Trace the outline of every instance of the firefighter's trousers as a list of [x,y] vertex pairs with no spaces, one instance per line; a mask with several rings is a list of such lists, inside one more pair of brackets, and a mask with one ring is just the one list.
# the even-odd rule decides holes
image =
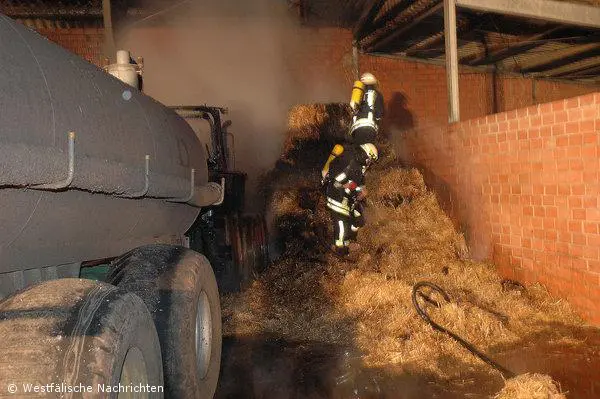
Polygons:
[[334,245],[338,248],[347,248],[351,242],[356,240],[358,231],[365,223],[362,205],[360,202],[354,202],[350,199],[346,198],[341,202],[335,201],[334,199],[327,197],[327,205],[330,211],[333,224],[334,236]]

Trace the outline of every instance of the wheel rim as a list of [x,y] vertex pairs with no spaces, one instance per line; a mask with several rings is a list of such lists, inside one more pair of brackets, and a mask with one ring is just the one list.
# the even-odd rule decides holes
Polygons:
[[212,323],[209,300],[207,294],[203,291],[199,295],[196,317],[195,339],[198,374],[200,379],[204,379],[208,372],[211,357],[212,345]]
[[[124,387],[147,386],[149,383],[149,379],[145,361],[142,352],[136,347],[131,347],[126,354],[120,377],[120,384]],[[117,398],[119,399],[148,398],[150,397],[148,392],[119,392]]]

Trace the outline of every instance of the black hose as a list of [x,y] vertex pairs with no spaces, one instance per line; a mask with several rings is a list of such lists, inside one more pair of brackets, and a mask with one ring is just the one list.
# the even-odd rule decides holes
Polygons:
[[500,372],[507,379],[517,376],[515,373],[505,368],[491,359],[481,352],[471,344],[451,331],[448,330],[431,319],[427,313],[421,307],[417,300],[417,295],[419,295],[427,301],[440,308],[440,304],[433,300],[418,290],[421,288],[427,287],[439,293],[443,297],[446,302],[450,302],[450,298],[444,290],[438,286],[430,282],[422,281],[414,285],[412,293],[412,301],[415,308],[420,317],[428,323],[435,329],[448,335],[476,356],[486,363]]

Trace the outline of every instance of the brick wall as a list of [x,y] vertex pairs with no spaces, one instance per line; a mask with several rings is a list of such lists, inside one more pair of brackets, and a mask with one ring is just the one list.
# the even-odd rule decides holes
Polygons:
[[526,282],[540,281],[553,293],[566,299],[586,318],[596,324],[600,324],[600,184],[598,179],[600,171],[600,92],[497,114],[447,126],[416,129],[395,137],[395,143],[403,152],[406,161],[419,166],[439,190],[450,212],[461,224],[474,255],[479,258],[492,258],[505,276]]
[[103,53],[104,37],[103,28],[77,28],[63,29],[57,28],[55,29],[38,29],[37,32],[46,37],[50,40],[85,59],[89,62],[102,67]]
[[[361,56],[360,61],[361,71],[371,71],[380,79],[382,90],[388,105],[388,114],[393,119],[404,119],[403,123],[396,127],[405,128],[407,124],[416,127],[431,124],[446,124],[448,119],[446,79],[445,67],[441,66],[398,59],[369,56]],[[461,70],[459,77],[461,118],[464,120],[496,113],[594,92],[594,87],[550,81],[534,80],[526,78],[497,75],[470,70]],[[396,116],[399,112],[404,118]]]

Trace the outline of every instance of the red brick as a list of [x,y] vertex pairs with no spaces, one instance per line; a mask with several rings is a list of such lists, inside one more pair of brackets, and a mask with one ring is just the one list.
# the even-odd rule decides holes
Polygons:
[[545,208],[546,216],[549,217],[556,218],[558,213],[557,208],[556,206],[546,206]]
[[573,233],[572,236],[572,242],[573,244],[582,245],[586,245],[587,243],[587,237],[585,234],[579,233]]
[[588,266],[587,270],[593,273],[600,274],[600,261],[590,260],[587,262]]
[[595,93],[592,93],[584,95],[578,97],[579,101],[580,107],[584,107],[593,105],[597,103],[595,100]]
[[570,233],[571,232],[576,232],[578,233],[582,231],[582,222],[578,221],[569,221],[568,224]]
[[594,119],[596,118],[597,113],[595,108],[590,108],[592,107],[588,108],[585,108],[582,110],[583,112],[582,118],[585,120]]
[[598,144],[598,134],[594,132],[586,132],[588,133],[583,133],[583,143],[586,144]]
[[592,222],[599,222],[600,220],[600,210],[596,207],[588,207],[586,210],[586,217],[587,221]]
[[540,136],[543,137],[551,137],[549,136],[553,135],[553,129],[558,126],[561,126],[562,130],[561,133],[556,132],[558,133],[556,134],[564,134],[564,125],[556,125],[552,126],[542,126],[540,129]]
[[582,159],[571,159],[570,162],[570,169],[573,170],[583,170],[584,168],[584,164]]
[[596,234],[588,234],[586,237],[588,245],[596,247],[600,247],[600,236],[599,236]]
[[545,206],[551,206],[555,205],[555,198],[554,196],[546,195],[542,197],[542,204]]
[[599,256],[598,248],[596,247],[591,247],[587,246],[583,248],[583,255],[582,255],[585,259],[592,260],[599,260]]
[[583,199],[580,197],[569,197],[568,200],[568,206],[572,208],[582,208],[583,206]]
[[[538,127],[542,125],[542,117],[538,115],[536,116],[531,116],[529,120],[530,120],[530,126],[534,127]],[[549,122],[548,124],[550,124]]]
[[569,164],[570,166],[569,159],[563,157],[559,157],[557,158],[556,159],[556,169],[559,171],[565,171],[569,170]]
[[545,239],[547,240],[551,240],[551,243],[557,239],[558,235],[556,231],[554,230],[545,230]]
[[568,115],[568,121],[570,122],[575,121],[579,121],[582,119],[583,113],[582,115],[582,110],[578,108],[574,108],[576,109],[570,109],[567,111]]
[[594,234],[598,234],[599,232],[598,228],[598,224],[594,222],[584,222],[583,227],[583,229],[585,233]]
[[537,105],[539,106],[535,107],[536,111],[536,113],[543,113],[541,114],[551,113],[552,111],[552,103],[544,103],[546,104]]
[[546,126],[554,124],[555,121],[554,114],[544,114],[543,116],[542,114],[541,122],[543,126]]
[[568,116],[567,111],[563,111],[565,110],[557,112],[553,115],[555,115],[555,123],[564,123],[568,121]]
[[558,187],[558,194],[561,195],[570,195],[571,193],[571,186],[568,184],[560,184],[559,182]]
[[516,114],[518,118],[522,118],[527,116],[528,114],[528,109],[526,108],[520,108],[516,110]]
[[[564,133],[568,134],[572,134],[579,133],[579,122],[575,121],[576,122],[569,122],[564,125],[565,128]],[[556,125],[557,129],[559,125]],[[556,126],[553,126],[553,130],[554,128]],[[554,129],[553,131],[553,136],[554,134]]]
[[563,146],[568,146],[569,144],[569,137],[567,136],[558,136],[556,140],[556,145],[560,147]]
[[582,137],[580,136],[570,136],[569,139],[569,144],[570,148],[567,148],[567,157],[573,158],[577,158],[581,157],[581,151]]
[[572,209],[572,215],[573,219],[579,220],[583,220],[586,219],[586,211],[585,209],[575,208],[577,209]]
[[[582,147],[581,152],[581,157],[585,160],[589,162],[589,159],[596,159],[597,157],[597,147],[593,146],[588,146],[586,147]],[[585,142],[585,138],[584,136],[584,140]]]
[[565,100],[565,108],[569,109],[571,108],[575,108],[579,107],[579,99],[577,98],[573,98]]
[[584,195],[586,187],[585,184],[573,184],[571,187],[571,191],[572,195]]
[[576,258],[572,260],[572,266],[574,269],[581,270],[587,270],[587,263],[589,263],[585,260],[580,258]]
[[555,111],[561,111],[565,109],[565,102],[563,101],[560,101],[552,103],[552,110]]
[[595,121],[582,121],[580,122],[579,123],[579,131],[582,133],[586,133],[595,132]]
[[555,229],[556,227],[556,220],[553,218],[547,217],[543,219],[543,225],[544,229]]

